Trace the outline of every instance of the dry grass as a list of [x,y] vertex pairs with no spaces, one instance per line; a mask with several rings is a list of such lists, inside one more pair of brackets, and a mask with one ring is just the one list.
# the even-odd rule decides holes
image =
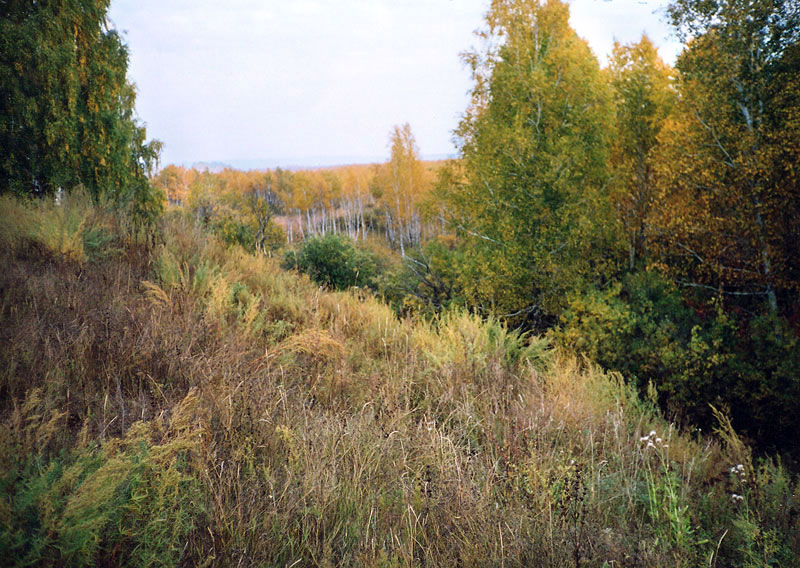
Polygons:
[[[3,465],[0,542],[12,564],[201,564],[225,566],[414,566],[693,566],[756,565],[763,557],[788,566],[798,551],[796,484],[778,465],[763,465],[759,484],[743,485],[728,474],[744,451],[730,428],[721,439],[690,437],[676,431],[617,378],[569,354],[549,349],[543,340],[513,334],[497,323],[454,311],[431,323],[396,320],[390,309],[362,293],[331,293],[280,269],[274,261],[225,248],[179,216],[165,219],[161,244],[154,248],[119,239],[119,255],[74,256],[17,227],[4,231],[0,341],[0,461]],[[3,213],[20,206],[18,219],[44,214],[5,200]],[[747,510],[730,495],[748,489]],[[100,221],[88,211],[84,228]]]

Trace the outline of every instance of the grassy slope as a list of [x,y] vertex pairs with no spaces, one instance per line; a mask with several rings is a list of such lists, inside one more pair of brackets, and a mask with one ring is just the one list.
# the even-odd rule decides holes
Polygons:
[[[12,565],[350,565],[665,566],[796,565],[800,553],[797,486],[783,469],[769,462],[756,464],[731,430],[723,427],[718,437],[691,438],[676,431],[614,377],[544,344],[465,314],[451,313],[434,324],[397,320],[386,306],[355,293],[330,293],[278,268],[274,261],[226,249],[178,217],[165,220],[161,244],[145,247],[114,217],[73,199],[61,207],[26,207],[5,198],[0,203],[0,533],[0,553]],[[744,474],[729,472],[740,463]]]

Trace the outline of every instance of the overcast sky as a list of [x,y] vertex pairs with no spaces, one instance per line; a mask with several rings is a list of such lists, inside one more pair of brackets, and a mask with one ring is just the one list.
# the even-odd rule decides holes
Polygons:
[[[240,167],[327,164],[388,158],[388,138],[393,125],[409,122],[423,155],[455,154],[451,135],[468,103],[469,75],[458,54],[477,44],[472,32],[481,25],[490,0],[151,0],[112,0],[109,16],[130,48],[129,79],[137,84],[137,112],[147,126],[148,136],[165,142],[161,164],[221,161]],[[586,39],[604,64],[615,39],[625,44],[635,41],[646,31],[666,60],[673,62],[679,47],[665,22],[664,0],[574,0],[571,4],[571,24]]]

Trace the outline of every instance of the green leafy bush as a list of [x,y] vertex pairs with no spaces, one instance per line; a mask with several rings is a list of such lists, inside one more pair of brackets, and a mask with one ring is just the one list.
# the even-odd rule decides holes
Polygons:
[[383,298],[389,303],[398,314],[417,313],[438,313],[454,305],[463,304],[458,268],[463,261],[463,251],[457,248],[451,238],[441,236],[430,241],[418,249],[411,250],[397,269],[387,272],[382,279],[380,287]]
[[210,222],[210,226],[213,233],[228,245],[237,245],[252,253],[257,251],[269,253],[282,247],[286,242],[286,233],[284,229],[271,220],[267,223],[262,232],[251,222],[240,220],[235,214],[219,215],[220,216]]
[[[205,518],[205,491],[196,471],[196,458],[199,448],[196,430],[178,432],[141,422],[131,428],[124,439],[111,441],[99,448],[86,447],[73,452],[63,451],[53,460],[29,456],[0,476],[3,498],[0,502],[0,550],[6,551],[5,562],[10,566],[51,565],[94,565],[177,566],[191,551],[190,542]],[[190,394],[184,403],[196,404],[197,397]]]
[[251,252],[255,250],[255,236],[252,228],[248,225],[231,216],[224,216],[213,221],[212,228],[213,232],[224,242],[229,245],[239,245]]
[[312,238],[304,242],[299,251],[290,251],[284,256],[283,268],[294,269],[307,274],[315,283],[340,290],[354,286],[375,288],[377,276],[381,268],[378,258],[370,252],[355,247],[350,239],[336,234]]
[[661,408],[691,424],[708,430],[715,424],[710,405],[726,408],[733,418],[734,426],[763,449],[797,452],[794,436],[800,429],[800,421],[793,410],[795,402],[800,396],[800,354],[798,339],[785,320],[776,316],[749,317],[724,310],[719,302],[699,302],[693,307],[677,287],[651,271],[633,274],[603,290],[589,290],[573,298],[561,316],[560,326],[551,333],[555,339],[586,354],[605,367],[621,372],[644,393],[651,384],[656,387]]

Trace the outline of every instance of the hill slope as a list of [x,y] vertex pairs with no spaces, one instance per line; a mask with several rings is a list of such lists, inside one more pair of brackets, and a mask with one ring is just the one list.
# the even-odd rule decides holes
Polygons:
[[718,566],[794,565],[800,554],[797,482],[771,461],[756,463],[722,417],[718,438],[680,434],[617,378],[533,338],[512,334],[497,323],[454,312],[433,323],[398,321],[388,307],[363,294],[326,292],[264,258],[225,247],[179,216],[163,219],[160,239],[142,238],[118,217],[72,197],[61,207],[24,205],[5,197],[0,203],[0,363],[0,549],[10,565],[361,565]]

